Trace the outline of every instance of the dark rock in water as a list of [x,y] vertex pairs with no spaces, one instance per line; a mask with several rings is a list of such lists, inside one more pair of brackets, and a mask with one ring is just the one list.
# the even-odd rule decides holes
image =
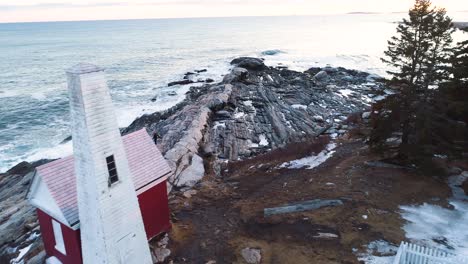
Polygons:
[[171,91],[167,93],[167,95],[171,96],[175,96],[178,94],[174,91]]
[[153,102],[157,101],[157,96],[155,96],[150,100]]
[[188,72],[185,74],[184,75],[183,79],[186,80],[188,80],[189,79],[191,75],[195,75],[196,74],[192,72]]
[[332,66],[328,66],[324,68],[323,67],[323,71],[324,71],[329,74],[332,73],[337,73],[338,71],[338,69],[336,68],[330,67]]
[[6,172],[9,174],[25,175],[35,169],[34,168],[30,163],[29,163],[24,161],[16,165]]
[[204,81],[207,83],[211,83],[215,81],[214,80],[210,78],[208,78]]
[[280,53],[284,53],[282,51],[278,49],[273,49],[275,50],[267,50],[262,52],[261,54],[264,55],[271,56],[276,55]]
[[321,71],[323,70],[319,67],[313,67],[309,69],[305,72],[308,73],[313,76],[314,76]]
[[244,68],[248,70],[261,70],[266,68],[265,64],[264,64],[263,60],[259,59],[260,58],[244,57],[240,57],[242,58],[237,58],[232,61],[231,60],[231,65],[233,65]]
[[196,73],[200,73],[207,72],[207,69],[203,69],[199,70],[195,70]]
[[72,140],[72,136],[71,135],[66,138],[61,142],[60,143],[60,144],[64,144]]
[[185,80],[172,82],[169,83],[168,86],[169,87],[177,85],[185,85],[195,83],[191,80],[187,80],[189,79]]

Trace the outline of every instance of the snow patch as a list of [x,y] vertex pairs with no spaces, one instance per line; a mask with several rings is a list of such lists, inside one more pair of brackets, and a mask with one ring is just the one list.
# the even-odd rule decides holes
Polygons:
[[32,244],[28,245],[28,246],[24,248],[19,250],[19,254],[15,259],[11,260],[11,262],[9,263],[15,264],[24,262],[22,260],[24,256],[28,253],[32,246]]
[[345,96],[343,97],[348,97],[354,93],[355,92],[349,89],[342,89],[338,91],[340,95]]
[[306,110],[307,108],[307,106],[305,105],[297,104],[293,104],[291,107],[295,109],[299,109]]
[[216,130],[217,129],[221,127],[224,128],[226,128],[226,124],[225,123],[216,121],[214,124],[213,128]]
[[328,144],[325,150],[314,156],[311,156],[296,160],[284,163],[279,168],[299,169],[301,168],[312,169],[318,166],[327,160],[335,153],[334,149],[336,148],[336,144],[332,143]]
[[449,177],[449,184],[452,188],[453,196],[448,202],[453,206],[453,209],[444,208],[437,205],[425,204],[417,206],[400,206],[402,216],[407,222],[404,227],[406,237],[412,240],[417,240],[418,244],[430,247],[434,247],[442,249],[458,255],[468,255],[468,198],[459,186],[464,179],[468,178],[468,171],[460,175]]
[[261,146],[268,146],[269,144],[269,143],[265,135],[264,136],[263,134],[259,136],[260,141],[259,144]]
[[237,119],[239,119],[245,116],[245,113],[243,112],[237,112],[239,113],[235,113],[234,117]]
[[370,243],[367,247],[367,252],[365,253],[358,254],[358,260],[363,262],[367,264],[393,264],[394,259],[396,254],[398,250],[398,247],[389,243],[389,242],[382,240],[377,240]]

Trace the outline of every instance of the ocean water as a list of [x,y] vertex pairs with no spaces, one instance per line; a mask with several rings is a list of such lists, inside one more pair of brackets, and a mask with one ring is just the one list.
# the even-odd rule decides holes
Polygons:
[[[110,89],[115,104],[120,126],[128,126],[137,116],[166,109],[181,101],[189,86],[166,87],[168,82],[180,80],[185,72],[200,69],[208,69],[197,78],[212,78],[218,81],[228,72],[230,59],[240,56],[263,56],[268,65],[287,64],[291,69],[302,70],[315,66],[341,66],[385,75],[385,67],[379,60],[385,50],[387,41],[395,32],[395,22],[406,14],[381,15],[341,15],[297,17],[258,17],[136,20],[0,24],[0,173],[23,160],[32,161],[44,158],[59,158],[72,153],[71,143],[60,144],[70,133],[65,69],[80,62],[89,62],[105,68]],[[277,54],[269,56],[261,55],[265,50],[281,50]],[[177,92],[172,97],[168,92]],[[158,99],[154,102],[150,101],[154,97]]]

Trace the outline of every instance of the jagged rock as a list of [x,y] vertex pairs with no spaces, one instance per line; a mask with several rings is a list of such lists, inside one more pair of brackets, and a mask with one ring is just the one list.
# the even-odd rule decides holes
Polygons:
[[369,119],[371,115],[371,112],[364,112],[362,115],[362,119]]
[[314,117],[313,115],[313,120],[317,122],[324,122],[324,120],[322,116],[316,115]]
[[241,254],[245,261],[250,264],[254,264],[261,263],[261,251],[260,249],[250,248],[245,248],[241,250]]
[[323,82],[328,80],[328,75],[326,71],[321,71],[315,75],[314,78],[316,81]]
[[186,79],[185,80],[172,82],[169,83],[168,86],[169,87],[177,85],[185,85],[195,83],[192,80]]
[[264,64],[263,60],[259,59],[260,58],[244,57],[240,57],[242,58],[237,58],[231,61],[231,65],[235,65],[235,66],[244,68],[248,70],[261,70],[266,68],[265,64]]
[[169,249],[165,248],[157,248],[153,250],[156,262],[157,263],[162,263],[170,256],[171,252]]
[[350,76],[346,75],[348,76],[344,76],[342,79],[343,81],[348,82],[352,82],[356,79],[354,77]]
[[194,195],[198,193],[197,192],[196,190],[187,190],[189,191],[185,191],[183,194],[184,197],[186,198],[190,198]]
[[248,72],[249,73],[247,69],[239,67],[236,67],[228,74],[223,78],[223,82],[225,83],[240,82],[246,80],[248,76]]
[[45,250],[41,251],[36,255],[28,260],[26,263],[27,264],[43,264],[45,261],[46,256],[46,252],[44,251]]
[[203,69],[199,70],[195,70],[196,73],[200,73],[207,72],[207,69]]
[[[248,158],[282,146],[288,143],[302,140],[306,137],[319,135],[325,132],[331,134],[339,132],[344,133],[347,128],[340,126],[344,119],[352,113],[369,111],[369,106],[360,99],[364,95],[371,97],[382,92],[383,84],[378,83],[371,87],[365,87],[367,73],[341,68],[326,68],[329,74],[322,68],[312,68],[304,73],[295,71],[264,66],[263,61],[255,58],[242,58],[232,61],[236,65],[253,62],[256,66],[263,65],[261,70],[248,64],[249,69],[237,67],[233,68],[224,78],[222,83],[205,85],[191,88],[183,102],[163,113],[157,113],[139,118],[123,132],[127,133],[146,127],[150,134],[157,131],[161,138],[158,146],[173,168],[174,174],[168,181],[174,185],[191,186],[202,177],[204,172],[202,156],[208,155],[214,158],[215,173],[219,175],[223,168],[224,160],[236,160]],[[321,72],[326,76],[328,88],[316,84],[310,76]],[[352,85],[342,80],[343,76],[353,77]],[[342,96],[341,89],[347,93],[351,92],[352,96]]]
[[225,110],[220,110],[222,111],[217,111],[216,114],[218,117],[223,118],[231,118],[231,113]]
[[382,79],[384,78],[376,74],[369,74],[366,79],[369,82],[374,82],[380,79]]
[[323,70],[324,71],[327,73],[331,74],[334,73],[338,72],[338,69],[336,68],[334,68],[330,66],[326,66]]
[[161,240],[157,242],[158,247],[161,248],[166,248],[169,242],[169,238],[168,234],[165,234],[163,238],[161,238]]
[[8,174],[24,175],[32,171],[35,168],[29,163],[24,161],[16,165],[7,171]]
[[192,72],[187,72],[186,74],[185,72],[183,79],[185,80],[189,80],[193,74],[194,75],[196,74]]

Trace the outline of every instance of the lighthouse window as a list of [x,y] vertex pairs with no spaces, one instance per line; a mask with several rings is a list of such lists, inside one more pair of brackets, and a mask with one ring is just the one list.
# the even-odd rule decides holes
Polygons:
[[112,155],[106,158],[106,159],[109,176],[109,185],[111,185],[119,180],[118,177],[115,161],[114,156]]

